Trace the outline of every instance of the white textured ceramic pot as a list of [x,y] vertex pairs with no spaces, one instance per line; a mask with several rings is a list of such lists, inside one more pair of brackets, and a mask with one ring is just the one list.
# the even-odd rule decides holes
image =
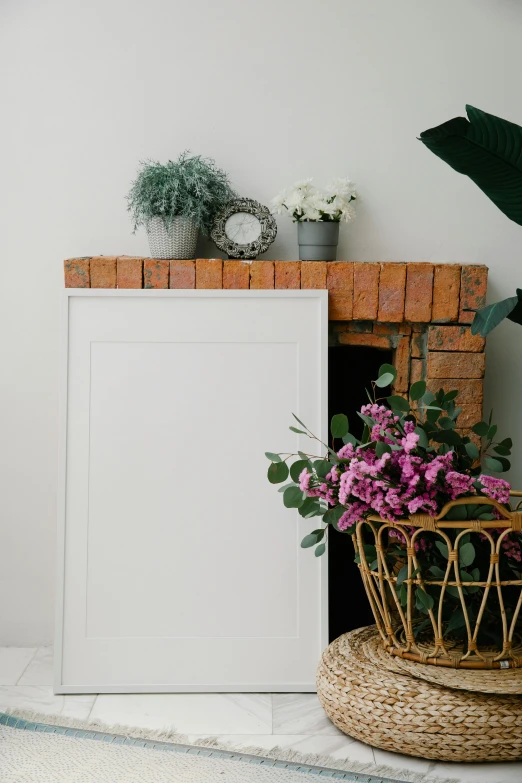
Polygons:
[[299,259],[303,261],[323,260],[324,261],[335,261],[336,259],[339,234],[339,222],[323,222],[322,221],[298,222]]
[[171,226],[166,225],[162,217],[151,218],[146,225],[151,257],[161,259],[195,259],[198,228],[190,218],[176,215],[173,219]]

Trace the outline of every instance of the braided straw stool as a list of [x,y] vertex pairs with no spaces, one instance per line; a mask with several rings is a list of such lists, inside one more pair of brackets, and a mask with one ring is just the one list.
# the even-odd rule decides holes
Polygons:
[[[324,652],[317,672],[317,692],[323,708],[334,725],[346,734],[378,748],[424,758],[463,762],[520,760],[522,756],[522,696],[459,690],[432,683],[413,675],[415,663],[407,674],[404,670],[393,671],[392,665],[404,663],[382,651],[380,636],[374,625],[353,631],[338,638]],[[487,673],[500,679],[509,671],[495,670]],[[466,672],[466,676],[479,678],[480,672]],[[423,670],[435,667],[418,664]]]

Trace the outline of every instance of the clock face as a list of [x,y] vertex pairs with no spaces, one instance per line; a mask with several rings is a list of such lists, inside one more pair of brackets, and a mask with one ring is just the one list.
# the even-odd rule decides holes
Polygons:
[[259,220],[255,215],[245,212],[236,212],[227,219],[224,227],[224,231],[228,239],[239,245],[246,245],[256,241],[261,236],[261,224]]

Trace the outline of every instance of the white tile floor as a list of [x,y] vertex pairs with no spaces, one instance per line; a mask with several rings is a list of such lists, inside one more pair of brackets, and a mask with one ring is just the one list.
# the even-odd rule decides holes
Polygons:
[[519,783],[522,779],[522,763],[490,764],[461,764],[435,763],[378,750],[346,737],[329,722],[314,694],[220,694],[88,695],[54,696],[52,692],[52,649],[0,648],[0,711],[7,708],[31,709],[42,713],[59,714],[84,720],[96,720],[109,724],[117,723],[155,729],[169,728],[188,735],[190,743],[211,735],[237,746],[255,746],[269,749],[276,745],[306,753],[326,754],[336,758],[388,765],[397,768],[405,768],[443,778],[451,778],[467,783]]

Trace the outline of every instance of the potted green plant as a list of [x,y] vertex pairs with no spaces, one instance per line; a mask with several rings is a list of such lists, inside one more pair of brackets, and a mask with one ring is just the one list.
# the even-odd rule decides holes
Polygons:
[[289,214],[298,227],[299,258],[304,261],[319,260],[332,261],[336,260],[340,222],[351,222],[355,217],[355,210],[352,203],[356,198],[356,190],[353,182],[345,178],[337,178],[322,191],[312,185],[312,180],[308,179],[296,182],[290,189],[285,189],[272,199],[273,211],[277,214]]
[[[422,132],[419,137],[426,147],[460,173],[467,175],[496,205],[510,219],[522,226],[522,127],[468,105],[466,109],[468,118],[460,117],[454,118],[434,128]],[[472,333],[485,336],[505,318],[522,325],[522,290],[517,288],[516,295],[483,308],[477,312],[471,328]]]
[[142,163],[136,179],[132,184],[127,197],[129,210],[134,218],[134,231],[141,225],[145,226],[149,241],[151,256],[155,258],[172,259],[190,259],[195,257],[197,239],[199,231],[205,234],[209,232],[216,212],[235,195],[227,174],[217,166],[214,160],[197,156],[190,156],[188,152],[183,152],[176,161],[169,161],[164,164],[152,160]]

